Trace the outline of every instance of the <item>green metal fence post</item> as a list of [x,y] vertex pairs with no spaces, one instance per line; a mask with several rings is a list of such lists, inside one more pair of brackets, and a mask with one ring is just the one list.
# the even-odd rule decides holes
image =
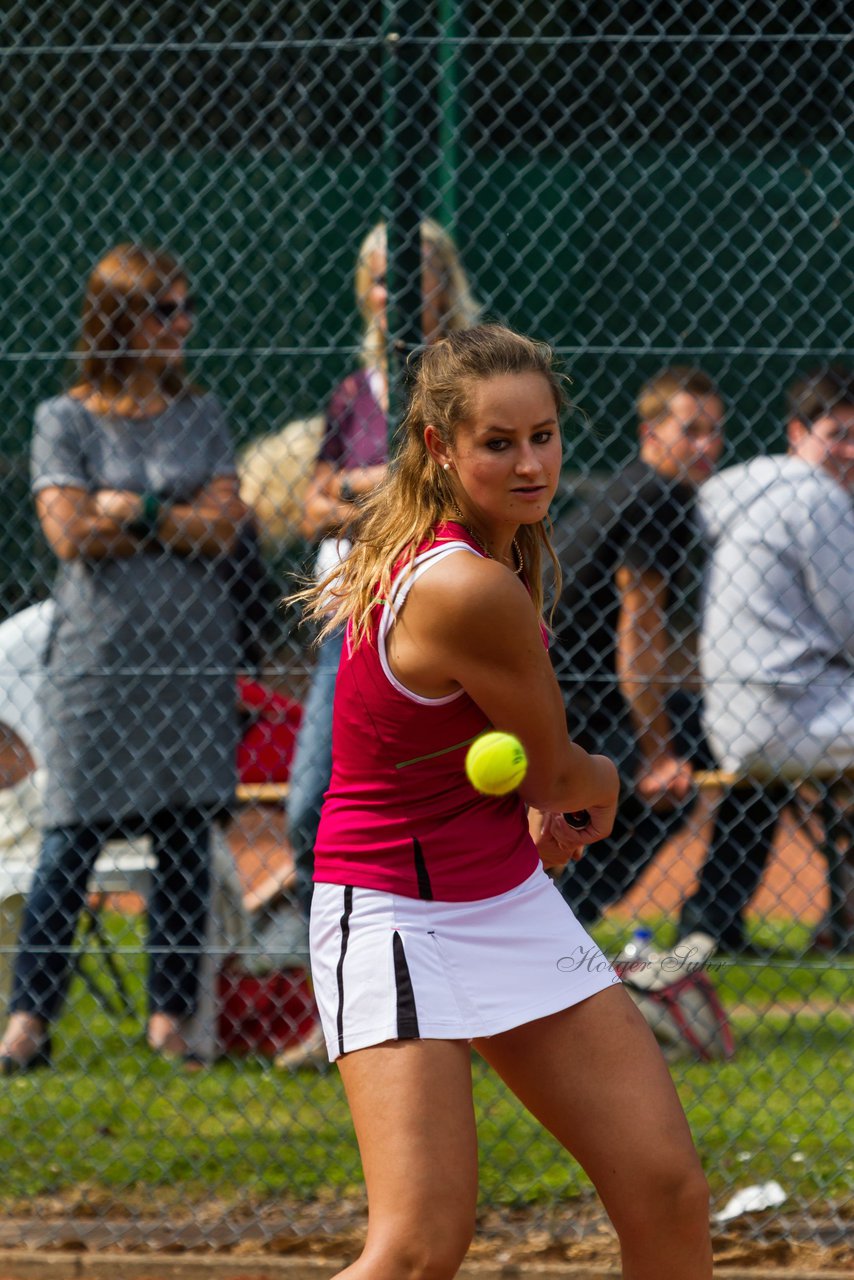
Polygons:
[[463,0],[439,0],[438,81],[439,168],[438,173],[439,201],[439,218],[446,230],[454,235],[457,211],[457,162],[459,121],[458,116],[458,43],[459,17]]
[[432,79],[416,66],[421,48],[411,17],[411,6],[388,0],[384,11],[385,103],[384,123],[388,202],[386,212],[388,232],[389,420],[390,437],[396,429],[404,402],[403,381],[407,356],[421,343],[421,255],[420,222],[425,210],[425,179],[428,172],[432,125]]

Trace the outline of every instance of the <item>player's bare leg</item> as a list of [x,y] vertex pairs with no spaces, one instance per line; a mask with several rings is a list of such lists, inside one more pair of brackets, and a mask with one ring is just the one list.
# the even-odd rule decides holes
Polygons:
[[574,1155],[593,1181],[620,1238],[624,1280],[710,1280],[712,1268],[707,1186],[679,1100],[660,1051],[648,1027],[623,988],[617,984],[565,1011],[476,1043],[476,1047],[531,1112]]
[[420,1040],[393,1042],[345,1055],[338,1062],[356,1130],[367,1188],[369,1219],[365,1249],[358,1260],[339,1274],[349,1280],[448,1280],[457,1274],[474,1232],[477,1185],[477,1143],[472,1093],[470,1045],[462,1041]]

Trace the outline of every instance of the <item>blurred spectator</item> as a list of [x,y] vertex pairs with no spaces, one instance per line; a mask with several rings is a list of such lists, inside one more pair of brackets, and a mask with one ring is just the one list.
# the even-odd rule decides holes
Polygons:
[[0,1071],[6,1075],[50,1062],[50,1026],[60,1010],[67,982],[69,954],[90,871],[105,840],[118,832],[145,830],[151,837],[156,863],[149,907],[148,1044],[164,1056],[187,1057],[185,1025],[196,1007],[199,969],[208,911],[211,822],[234,799],[237,723],[234,692],[237,661],[234,608],[217,562],[230,553],[248,511],[240,499],[225,417],[216,400],[188,382],[183,347],[193,323],[193,302],[185,273],[169,255],[136,245],[116,245],[96,266],[89,280],[83,311],[79,374],[70,391],[38,406],[32,453],[32,483],[41,527],[59,562],[42,700],[47,776],[42,849],[22,926],[14,974],[10,1019],[0,1049]]
[[[316,571],[319,578],[332,570],[350,548],[345,533],[360,500],[384,480],[388,455],[387,254],[387,229],[381,221],[367,234],[358,251],[355,274],[355,296],[364,325],[360,369],[346,377],[333,391],[327,411],[325,431],[305,498],[302,523],[303,536],[319,542]],[[294,853],[299,904],[307,917],[312,891],[313,852],[323,798],[331,773],[332,706],[343,635],[339,630],[323,640],[318,647],[292,767],[288,803],[289,834]],[[468,327],[476,321],[477,311],[456,248],[448,234],[435,222],[426,218],[421,225],[422,255],[422,331],[428,344],[450,331]],[[297,1055],[290,1055],[281,1065],[294,1065]]]
[[278,640],[276,618],[281,606],[281,591],[277,580],[262,556],[257,522],[254,511],[242,522],[230,553],[218,560],[217,567],[225,588],[229,591],[236,617],[238,662],[243,671],[260,675],[270,649],[274,649]]
[[283,552],[299,541],[303,514],[303,503],[325,429],[325,418],[319,414],[309,418],[293,420],[274,432],[256,437],[243,448],[238,457],[241,497],[253,510],[261,549],[275,561],[281,559]]
[[854,375],[847,369],[826,366],[796,381],[788,393],[788,454],[757,458],[725,470],[705,487],[699,504],[712,547],[701,639],[701,666],[705,684],[705,724],[714,754],[723,768],[738,774],[758,769],[773,780],[740,789],[736,802],[745,814],[743,833],[753,832],[753,840],[713,842],[696,891],[682,907],[682,932],[702,930],[718,940],[728,937],[757,888],[771,848],[775,825],[792,788],[775,776],[787,764],[807,773],[816,765],[854,767]]
[[[0,622],[0,731],[12,745],[13,778],[0,791],[0,953],[0,993],[7,999],[11,977],[12,949],[18,936],[28,887],[39,856],[45,771],[42,751],[43,727],[40,711],[40,692],[46,675],[41,662],[54,621],[55,611],[53,600],[43,600]],[[206,945],[201,964],[197,1005],[194,1015],[184,1023],[184,1035],[193,1053],[208,1062],[220,1053],[217,1028],[217,976],[225,958],[251,947],[254,923],[243,900],[243,888],[222,823],[213,824],[211,843],[211,908],[208,914]],[[147,842],[135,838],[110,840],[103,854],[108,876],[119,883],[126,879],[131,893],[141,887],[151,863]],[[265,739],[262,753],[255,749],[259,733],[268,730],[265,721],[250,727],[238,750],[238,768],[257,774],[258,764],[272,763],[272,746]],[[238,680],[239,703],[248,701],[243,687],[253,691],[252,702],[258,702],[255,684]],[[277,746],[285,745],[277,732]],[[277,766],[283,755],[276,752]]]
[[[325,432],[305,499],[302,526],[304,536],[319,540],[317,574],[326,574],[348,550],[345,532],[360,498],[373,490],[384,479],[388,454],[387,267],[387,236],[384,222],[371,229],[359,248],[355,276],[355,295],[364,323],[360,370],[347,376],[333,393],[327,411]],[[341,647],[340,633],[320,644],[303,718],[292,775],[288,812],[298,872],[301,901],[306,910],[310,900],[313,849],[321,802],[330,773],[332,699]],[[425,219],[422,225],[422,325],[426,342],[474,323],[477,313],[452,240],[435,222]]]
[[565,698],[571,735],[584,748],[611,756],[620,768],[623,795],[611,837],[590,847],[581,861],[570,866],[558,883],[582,924],[592,925],[606,907],[623,897],[665,840],[685,820],[693,801],[693,765],[708,766],[699,719],[699,698],[690,665],[672,626],[673,610],[691,601],[700,573],[699,541],[694,512],[696,490],[709,478],[722,451],[724,404],[710,377],[698,369],[676,366],[663,370],[642,387],[637,400],[640,446],[639,457],[606,481],[591,500],[572,512],[556,537],[564,578],[552,654]]

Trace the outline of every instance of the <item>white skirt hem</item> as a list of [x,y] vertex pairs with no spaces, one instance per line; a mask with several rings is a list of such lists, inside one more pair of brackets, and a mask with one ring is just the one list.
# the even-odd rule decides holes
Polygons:
[[559,1012],[620,981],[608,961],[580,924],[551,880],[540,867],[518,887],[492,898],[472,902],[436,903],[368,889],[325,884],[315,885],[311,923],[312,978],[330,1061],[347,1053],[395,1040],[421,1039],[470,1040],[493,1036]]

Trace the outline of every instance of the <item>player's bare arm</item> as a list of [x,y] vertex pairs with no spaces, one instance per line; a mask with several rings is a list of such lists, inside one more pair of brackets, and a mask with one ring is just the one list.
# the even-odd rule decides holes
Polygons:
[[607,808],[616,802],[617,776],[613,764],[603,757],[592,756],[569,741],[562,700],[529,594],[518,578],[501,564],[460,551],[425,573],[414,586],[391,636],[389,652],[396,675],[409,687],[425,696],[439,697],[463,687],[496,727],[516,734],[524,744],[530,766],[521,793],[526,802],[540,809],[554,811]]

